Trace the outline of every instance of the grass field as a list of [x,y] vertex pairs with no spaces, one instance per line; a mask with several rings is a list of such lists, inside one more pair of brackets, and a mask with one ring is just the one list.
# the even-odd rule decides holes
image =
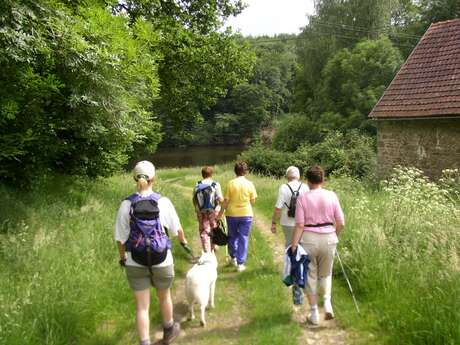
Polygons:
[[[66,344],[135,344],[134,304],[122,270],[118,267],[116,249],[112,237],[114,217],[121,200],[133,191],[134,185],[129,175],[119,175],[106,179],[90,180],[61,177],[41,182],[28,192],[19,192],[1,186],[0,238],[0,345]],[[332,178],[327,187],[336,191],[344,209],[347,223],[339,248],[362,310],[361,318],[357,316],[339,269],[335,266],[334,301],[339,324],[357,335],[355,343],[418,344],[460,345],[460,228],[458,202],[447,195],[448,189],[426,182],[413,171],[402,171],[394,181],[381,189],[371,189],[350,178]],[[225,319],[230,311],[238,312],[242,324],[237,335],[224,327],[220,332],[207,334],[200,344],[214,344],[224,337],[231,337],[234,344],[282,344],[300,334],[300,326],[290,320],[291,306],[287,291],[280,282],[267,241],[256,228],[251,237],[248,270],[233,278],[225,267],[220,268],[223,279],[217,283],[222,292],[218,299],[214,317]],[[190,206],[191,189],[199,178],[199,169],[169,169],[158,172],[157,190],[174,202],[189,239],[197,236],[195,219]],[[264,217],[270,218],[280,181],[265,177],[251,176],[258,191],[257,212]],[[175,243],[174,252],[177,276],[182,277],[189,266],[185,252]],[[223,185],[232,177],[230,166],[217,166],[216,177]],[[155,299],[152,305],[152,326],[160,324]]]

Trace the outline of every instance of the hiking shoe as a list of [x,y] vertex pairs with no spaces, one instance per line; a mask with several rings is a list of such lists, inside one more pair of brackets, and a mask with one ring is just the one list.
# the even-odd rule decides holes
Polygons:
[[319,324],[319,313],[318,309],[312,309],[307,317],[307,323],[311,325],[318,326]]
[[246,266],[244,264],[240,264],[238,265],[237,266],[237,271],[240,272],[244,272],[242,271],[246,270]]
[[180,333],[180,324],[176,322],[175,321],[172,327],[166,328],[163,329],[163,344],[166,345],[170,344],[171,343],[177,338]]
[[237,259],[236,258],[228,257],[227,262],[228,262],[228,266],[233,266],[237,267],[238,265],[237,263]]
[[325,300],[324,303],[325,320],[331,320],[335,318],[335,317],[332,306],[330,301]]

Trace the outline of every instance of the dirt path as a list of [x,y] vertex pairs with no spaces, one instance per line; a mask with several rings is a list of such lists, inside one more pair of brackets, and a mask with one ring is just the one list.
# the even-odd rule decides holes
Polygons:
[[[197,345],[213,345],[217,344],[228,345],[239,344],[239,329],[245,326],[249,321],[245,315],[241,313],[241,308],[245,294],[235,281],[237,274],[232,267],[227,267],[225,260],[225,248],[220,248],[217,253],[219,263],[215,297],[216,299],[216,309],[206,311],[206,319],[207,323],[206,327],[201,327],[199,321],[199,313],[198,306],[195,306],[195,311],[198,317],[194,320],[188,320],[188,308],[185,295],[185,273],[180,275],[176,275],[172,295],[174,306],[174,319],[181,323],[181,334],[177,341],[178,344]],[[197,233],[188,237],[196,256],[200,252],[201,244]],[[162,332],[161,326],[158,326],[153,332],[151,337],[154,344],[161,344]],[[186,199],[190,199],[190,188],[181,185],[176,182],[174,186]],[[194,264],[190,263],[186,270],[190,269]]]
[[[176,276],[173,290],[174,316],[175,320],[181,322],[182,330],[178,343],[192,345],[239,344],[239,330],[246,325],[249,321],[241,311],[241,306],[244,299],[244,292],[234,281],[237,275],[232,268],[225,267],[225,251],[222,247],[218,255],[220,265],[216,291],[216,310],[207,311],[207,324],[206,328],[201,327],[198,320],[187,321],[188,311],[185,296],[185,275]],[[308,327],[305,322],[309,307],[307,300],[301,308],[294,308],[291,320],[302,324],[302,332],[298,339],[298,345],[345,345],[349,344],[347,333],[338,327],[335,320],[326,321],[322,319],[319,327]],[[255,225],[263,234],[273,252],[273,258],[278,269],[281,273],[283,264],[284,246],[279,236],[274,236],[270,230],[270,223],[261,214],[256,212],[255,219]],[[187,199],[190,197],[190,188],[183,185],[175,178],[174,188]],[[201,246],[198,235],[189,237],[196,252]],[[158,341],[162,336],[162,328],[157,328],[152,338]]]
[[[298,344],[319,345],[345,345],[350,343],[347,340],[347,333],[338,327],[335,320],[326,321],[322,318],[319,326],[309,326],[305,323],[309,308],[308,302],[305,297],[305,303],[300,307],[294,307],[292,318],[294,321],[302,324],[302,332],[298,340]],[[271,224],[260,213],[256,212],[255,217],[255,225],[263,234],[273,252],[273,258],[280,272],[282,272],[283,266],[284,247],[283,242],[280,237],[271,233]],[[324,314],[321,307],[320,312],[321,318]],[[278,227],[278,231],[282,231],[279,226]]]

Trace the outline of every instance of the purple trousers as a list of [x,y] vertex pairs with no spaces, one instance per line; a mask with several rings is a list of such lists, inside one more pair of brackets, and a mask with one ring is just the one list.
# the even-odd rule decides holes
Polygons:
[[227,215],[226,219],[228,228],[228,246],[229,254],[232,258],[236,258],[238,264],[244,264],[246,260],[248,253],[248,247],[249,235],[251,228],[253,217],[245,216],[247,217],[228,217]]

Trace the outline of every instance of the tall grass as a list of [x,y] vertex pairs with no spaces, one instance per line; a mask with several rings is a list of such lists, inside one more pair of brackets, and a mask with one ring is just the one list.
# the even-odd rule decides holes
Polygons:
[[[114,217],[121,200],[133,190],[133,182],[127,174],[91,181],[81,179],[57,178],[44,181],[29,192],[21,192],[0,186],[1,203],[0,218],[0,345],[121,344],[120,338],[135,343],[134,304],[124,274],[117,264],[116,250],[112,238]],[[438,184],[430,183],[415,169],[400,169],[381,189],[369,188],[361,182],[347,177],[332,178],[326,187],[337,192],[346,216],[346,228],[341,237],[339,248],[363,312],[361,318],[356,317],[351,300],[336,266],[334,285],[334,303],[339,323],[350,328],[371,330],[380,341],[390,344],[460,344],[460,230],[458,195],[458,182],[453,173]],[[281,285],[269,247],[260,232],[254,231],[251,237],[248,270],[235,278],[223,279],[218,284],[231,284],[242,294],[245,304],[241,308],[247,320],[235,342],[241,344],[282,344],[289,337],[299,335],[300,326],[289,322],[290,305],[286,289]],[[161,193],[171,198],[176,207],[189,238],[197,236],[195,219],[190,206],[191,188],[199,178],[199,169],[170,169],[159,172],[158,187]],[[266,177],[250,176],[260,194],[255,207],[266,219],[270,219],[280,181]],[[175,245],[176,275],[183,275],[188,267],[186,254]],[[216,177],[224,186],[233,175],[229,166],[217,166]],[[217,306],[216,315],[224,313],[230,295],[221,295],[222,307]],[[158,313],[153,312],[152,324],[161,322]],[[367,344],[376,339],[357,339],[356,343]],[[156,300],[152,298],[152,310],[157,310]],[[210,339],[219,339],[210,334]]]
[[367,302],[369,310],[374,314],[380,329],[388,336],[388,344],[460,344],[460,259],[460,212],[458,203],[449,196],[456,195],[455,189],[460,185],[443,186],[430,182],[418,169],[396,169],[392,178],[382,184],[382,189],[375,191],[367,190],[357,181],[347,178],[332,180],[331,188],[337,190],[343,201],[347,220],[345,241],[341,246],[343,259],[352,271],[353,282],[361,300]]
[[[122,199],[134,191],[134,184],[130,175],[120,175],[107,179],[89,180],[58,177],[42,181],[27,192],[1,187],[0,234],[0,345],[26,344],[31,345],[108,345],[136,343],[133,297],[123,272],[118,266],[117,251],[112,237],[115,214]],[[230,292],[239,294],[237,301],[241,299],[246,302],[239,306],[244,319],[239,334],[229,330],[225,334],[234,338],[230,343],[245,344],[283,344],[288,335],[296,335],[299,331],[298,325],[289,324],[290,304],[272,261],[271,253],[262,237],[254,231],[251,241],[251,263],[244,275],[225,279],[227,269],[222,266],[223,277],[217,284],[223,293],[217,295],[217,307],[209,318],[225,315],[234,304],[231,300],[234,296],[227,294],[226,286],[230,286]],[[199,169],[168,169],[160,171],[155,189],[172,200],[190,241],[198,236],[195,216],[191,206],[191,195],[193,186],[199,178]],[[173,247],[177,277],[183,277],[190,266],[187,255],[177,244]],[[234,175],[226,165],[216,169],[223,185]],[[152,298],[151,313],[152,326],[161,322],[156,299]],[[202,343],[217,343],[223,335],[219,332],[211,333],[204,332]],[[277,304],[277,313],[273,311],[272,304]]]

